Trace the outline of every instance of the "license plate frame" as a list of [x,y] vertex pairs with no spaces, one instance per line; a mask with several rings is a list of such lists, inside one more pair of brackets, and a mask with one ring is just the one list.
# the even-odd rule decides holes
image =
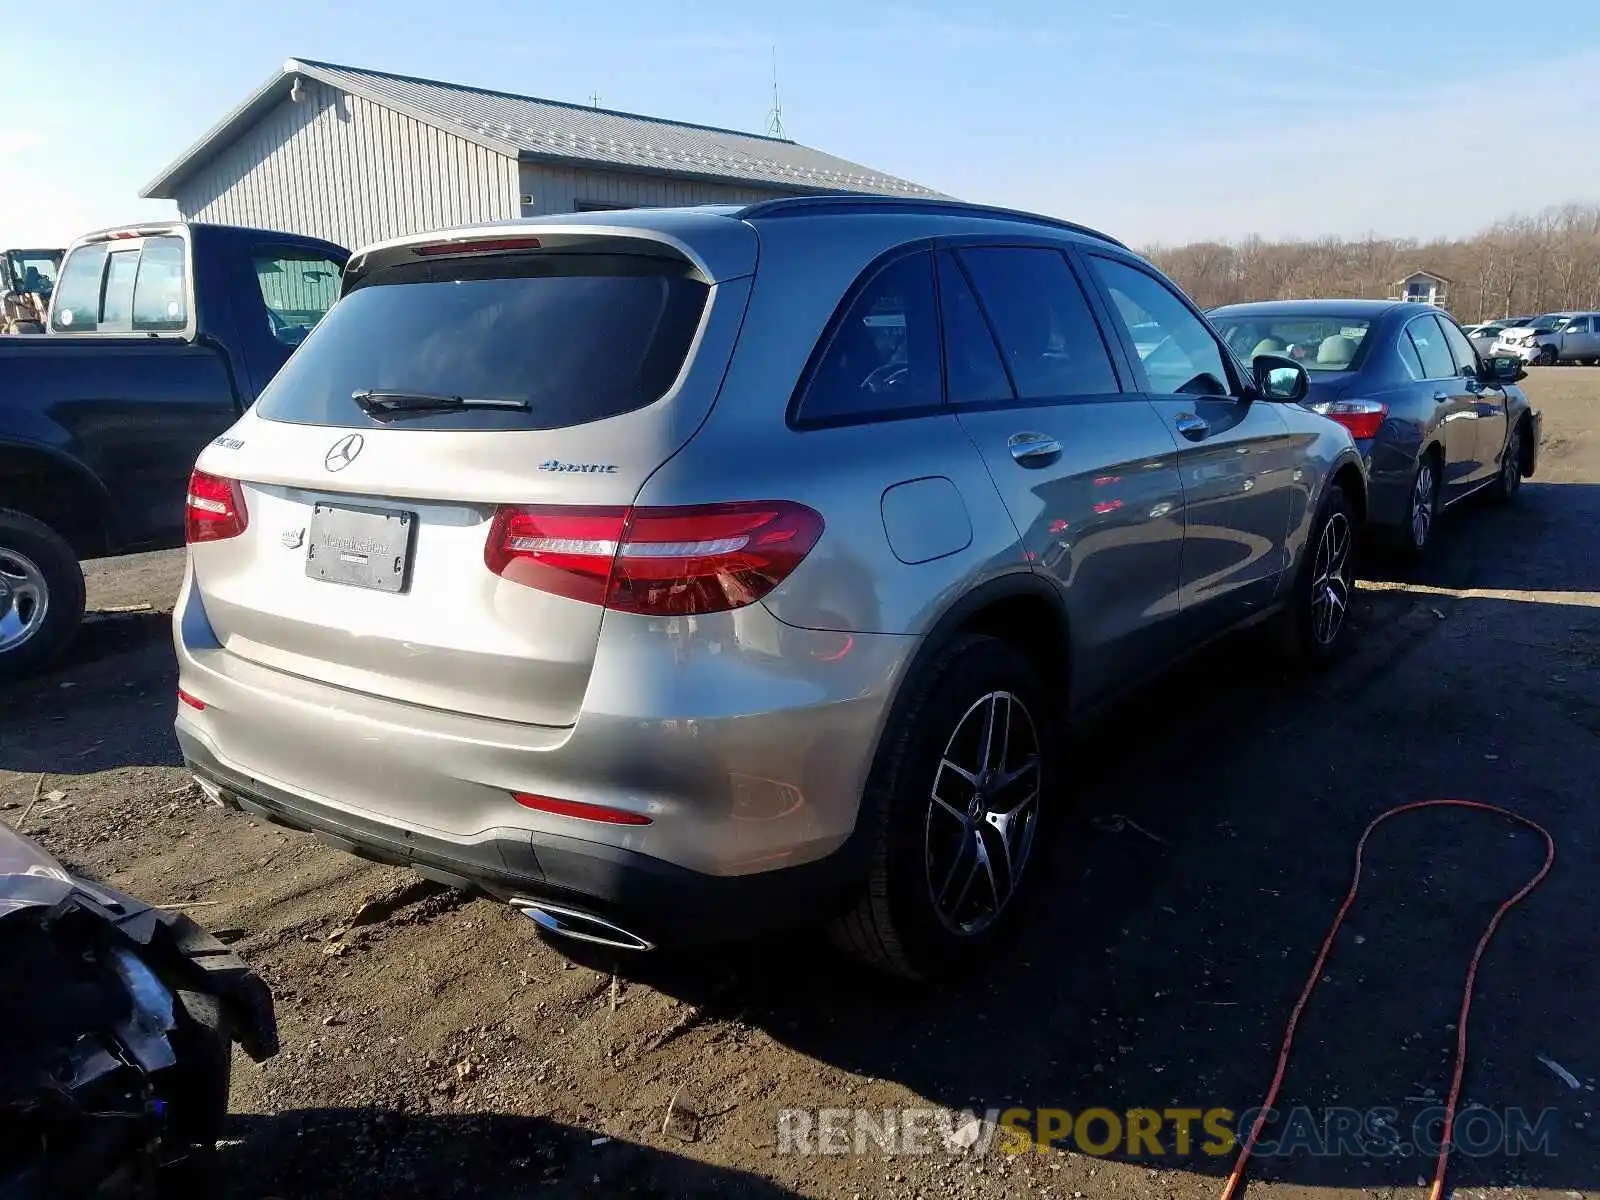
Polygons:
[[413,553],[416,514],[405,510],[316,502],[309,526],[305,573],[310,579],[393,594],[408,591]]

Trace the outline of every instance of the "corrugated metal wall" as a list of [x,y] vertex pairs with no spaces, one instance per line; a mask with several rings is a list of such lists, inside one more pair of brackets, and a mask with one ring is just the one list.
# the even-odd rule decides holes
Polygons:
[[302,103],[283,102],[242,137],[179,186],[178,206],[184,217],[217,223],[259,226],[325,238],[353,249],[389,237],[481,221],[512,218],[519,214],[518,170],[516,160],[357,97],[308,80]]
[[567,168],[543,164],[523,164],[521,168],[521,192],[533,200],[521,207],[524,216],[572,212],[585,203],[630,207],[675,206],[727,203],[752,203],[791,194],[782,190],[720,184],[635,173]]

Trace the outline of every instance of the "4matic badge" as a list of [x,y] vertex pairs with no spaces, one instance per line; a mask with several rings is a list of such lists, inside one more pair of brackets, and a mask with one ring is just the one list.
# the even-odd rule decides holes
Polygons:
[[616,473],[618,469],[616,464],[573,463],[565,462],[551,458],[539,464],[540,471],[584,473]]

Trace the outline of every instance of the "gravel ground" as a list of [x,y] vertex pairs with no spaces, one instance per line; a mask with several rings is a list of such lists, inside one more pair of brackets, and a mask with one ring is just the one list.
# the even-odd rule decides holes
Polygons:
[[[312,839],[203,806],[187,785],[170,732],[174,682],[167,626],[182,555],[147,555],[89,565],[92,618],[66,664],[47,677],[0,692],[0,816],[16,821],[41,771],[66,798],[35,810],[26,829],[72,866],[152,901],[182,905],[258,967],[276,992],[284,1052],[263,1067],[236,1060],[227,1196],[242,1198],[579,1195],[1213,1197],[1232,1163],[1198,1150],[1156,1158],[1072,1153],[807,1156],[777,1153],[777,1110],[792,1107],[1250,1108],[1270,1081],[1280,1032],[1348,880],[1355,837],[1374,815],[1405,800],[1453,796],[1508,804],[1546,824],[1559,844],[1555,872],[1505,923],[1479,972],[1465,1100],[1554,1113],[1549,1155],[1458,1157],[1451,1173],[1457,1197],[1600,1195],[1596,1032],[1600,738],[1600,370],[1537,370],[1525,385],[1546,414],[1542,470],[1509,511],[1473,503],[1446,523],[1437,555],[1415,573],[1382,576],[1361,593],[1349,658],[1313,683],[1286,678],[1249,636],[1215,648],[1107,717],[1075,746],[1074,797],[1085,819],[1061,834],[1029,934],[982,978],[922,993],[864,976],[810,938],[785,937],[686,956],[614,961],[542,940],[512,912],[331,851]],[[1542,861],[1539,839],[1481,815],[1430,810],[1387,825],[1370,846],[1363,890],[1303,1021],[1281,1104],[1393,1106],[1401,1127],[1447,1087],[1463,973],[1484,922]],[[1420,1196],[1428,1159],[1298,1156],[1255,1163],[1252,1197]],[[1539,1056],[1571,1072],[1572,1089]]]

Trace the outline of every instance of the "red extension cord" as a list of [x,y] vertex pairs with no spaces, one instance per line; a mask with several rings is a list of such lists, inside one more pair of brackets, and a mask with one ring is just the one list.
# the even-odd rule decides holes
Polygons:
[[1546,841],[1546,858],[1541,868],[1524,886],[1500,905],[1479,939],[1467,972],[1457,1028],[1457,1044],[1452,1081],[1446,1105],[1444,1129],[1429,1200],[1441,1200],[1466,1056],[1467,1026],[1475,978],[1483,953],[1504,915],[1542,881],[1553,865],[1556,850],[1551,836],[1539,823],[1501,806],[1470,800],[1438,799],[1402,804],[1379,815],[1367,825],[1356,845],[1354,871],[1351,884],[1326,936],[1304,988],[1289,1018],[1271,1085],[1221,1195],[1221,1200],[1232,1200],[1243,1181],[1246,1165],[1280,1090],[1298,1020],[1321,975],[1337,933],[1358,892],[1365,844],[1374,830],[1390,818],[1406,812],[1435,807],[1458,807],[1495,813],[1536,832]]

